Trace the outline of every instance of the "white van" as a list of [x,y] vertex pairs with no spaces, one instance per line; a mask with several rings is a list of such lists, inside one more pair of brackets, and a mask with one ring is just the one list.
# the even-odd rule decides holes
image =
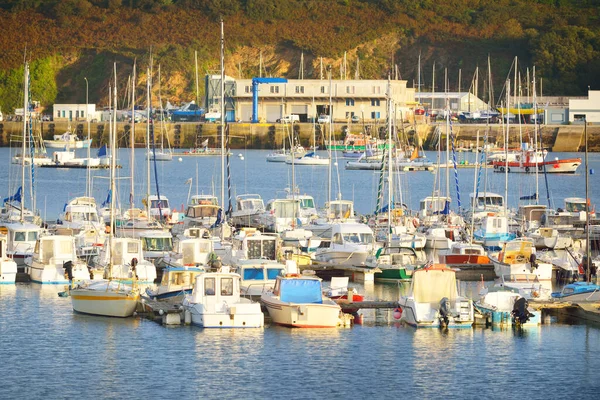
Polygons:
[[330,121],[330,116],[325,114],[321,114],[318,119],[317,122],[320,123],[329,123]]
[[291,114],[292,115],[287,115],[277,120],[276,122],[287,123],[293,123],[291,122],[298,123],[299,121],[299,115]]

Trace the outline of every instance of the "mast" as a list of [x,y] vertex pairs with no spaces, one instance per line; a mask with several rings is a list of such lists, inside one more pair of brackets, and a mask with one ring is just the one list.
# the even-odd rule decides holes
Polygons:
[[[220,109],[221,117],[220,115],[221,131],[221,203],[223,218],[225,218],[225,103],[225,96],[224,92],[225,90],[224,77],[225,79],[224,70],[224,25],[222,17],[220,23],[221,32],[220,43],[220,67],[221,71],[220,88],[221,94]],[[221,239],[223,239],[224,233],[224,229],[221,229]]]
[[391,242],[391,232],[392,200],[393,170],[392,147],[392,131],[393,105],[391,97],[391,85],[390,78],[388,75],[387,91],[386,95],[387,99],[387,112],[388,116],[387,127],[388,131],[387,144],[388,180],[388,214],[387,245],[389,246]]
[[[147,69],[147,128],[146,137],[147,171],[147,180],[146,203],[146,214],[150,217],[150,209],[149,198],[151,191],[151,176],[150,161],[151,157],[150,148],[150,140],[151,118],[151,65],[152,61],[150,61],[150,65]],[[134,179],[132,175],[132,180]]]
[[[533,88],[533,98],[534,118],[535,116],[534,123],[535,151],[534,155],[535,159],[535,172],[536,192],[535,190],[536,196],[536,204],[539,204],[539,188],[538,153],[538,122],[537,105],[536,88],[535,65],[533,68],[533,80],[532,84]],[[543,155],[543,149],[539,152]],[[542,143],[539,143],[540,148]]]
[[110,218],[109,249],[109,279],[112,279],[113,249],[113,237],[115,218],[115,205],[116,187],[115,182],[116,150],[116,114],[117,94],[117,90],[116,86],[117,82],[116,65],[116,61],[114,64],[114,80],[113,103],[114,108],[112,118],[112,130],[110,130],[110,145],[111,149],[110,168],[110,192],[111,196],[110,205]]
[[[470,245],[473,243],[474,223],[475,206],[478,201],[477,185],[478,181],[477,177],[478,169],[478,165],[479,137],[479,130],[477,130],[476,140],[475,157],[474,176],[473,195],[471,207],[472,208],[471,223],[469,241]],[[484,200],[486,195],[484,194]]]
[[446,177],[445,175],[446,183],[446,202],[450,197],[450,176],[449,178],[450,170],[449,160],[450,150],[450,110],[448,89],[448,85],[447,68],[445,70],[445,93],[446,123],[446,158],[445,162],[446,166]]
[[90,154],[91,140],[90,138],[91,134],[89,112],[89,99],[88,97],[89,89],[87,77],[84,77],[86,84],[86,114],[87,136],[88,143],[87,150],[87,175],[86,192],[86,196],[92,196],[91,178],[90,159],[91,155]]
[[508,191],[508,170],[509,166],[508,159],[509,134],[510,124],[509,120],[510,88],[510,79],[508,79],[506,83],[506,99],[507,103],[506,110],[507,110],[506,119],[505,148],[505,191],[504,210],[504,214],[507,215]]
[[[130,166],[132,179],[130,185],[130,208],[133,209],[134,207],[134,193],[135,195],[134,181],[133,177],[135,176],[135,155],[134,151],[135,147],[135,93],[136,71],[136,61],[134,60],[133,70],[131,92],[131,104],[132,115],[131,124],[130,139],[131,157]],[[146,122],[149,123],[149,121]]]
[[198,68],[197,55],[197,51],[195,51],[195,79],[196,99],[196,104],[199,108],[199,87]]
[[[27,62],[25,62],[24,69],[24,97],[23,120],[23,137],[22,144],[21,161],[22,167],[21,182],[22,194],[25,187],[25,158],[26,144],[27,124],[28,106],[29,100],[28,96],[29,88],[29,67]],[[25,206],[24,204],[25,196],[21,195],[20,223],[24,223],[24,212]]]
[[332,69],[330,65],[327,68],[329,76],[329,130],[328,134],[329,148],[329,157],[330,161],[328,171],[328,184],[327,197],[329,203],[331,200],[332,172],[332,154],[331,149],[333,144],[332,141],[333,137],[332,132]]
[[584,129],[585,151],[585,176],[586,216],[586,264],[585,268],[586,272],[586,281],[591,283],[591,272],[590,265],[591,261],[590,244],[590,215],[589,192],[589,178],[588,155],[588,144],[587,121],[587,115],[584,115]]
[[421,85],[421,72],[420,74],[421,68],[421,54],[419,51],[418,62],[418,101],[420,105],[421,103],[421,89],[420,91]]

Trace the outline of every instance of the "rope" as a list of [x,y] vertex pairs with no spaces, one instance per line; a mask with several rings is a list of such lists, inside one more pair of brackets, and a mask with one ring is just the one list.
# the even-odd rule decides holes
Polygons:
[[229,144],[230,136],[229,125],[227,124],[225,128],[226,130],[226,143],[225,150],[226,148],[227,166],[226,164],[227,172],[228,197],[228,203],[227,216],[231,219],[232,211],[231,180],[230,163]]

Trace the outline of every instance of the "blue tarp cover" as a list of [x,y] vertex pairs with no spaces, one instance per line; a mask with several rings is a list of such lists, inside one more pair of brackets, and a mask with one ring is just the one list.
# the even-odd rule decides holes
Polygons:
[[293,303],[322,303],[322,297],[320,281],[312,279],[283,279],[281,282],[280,294],[281,292],[281,301]]

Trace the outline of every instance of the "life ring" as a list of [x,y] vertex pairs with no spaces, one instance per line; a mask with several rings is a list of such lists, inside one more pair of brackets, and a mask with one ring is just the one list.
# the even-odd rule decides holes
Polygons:
[[286,277],[299,277],[302,276],[298,273],[288,273],[287,272]]
[[525,167],[525,172],[529,173],[530,172],[530,168],[529,167]]
[[504,172],[505,168],[501,166],[502,167],[499,167],[500,172]]
[[538,170],[541,171],[543,170],[543,165],[538,165]]

